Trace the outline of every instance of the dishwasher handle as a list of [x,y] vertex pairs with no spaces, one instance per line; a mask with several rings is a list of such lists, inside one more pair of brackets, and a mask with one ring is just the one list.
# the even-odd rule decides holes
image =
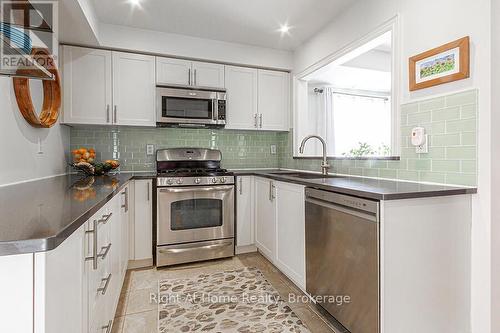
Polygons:
[[305,201],[320,206],[338,211],[343,213],[351,215],[373,222],[377,223],[379,222],[377,213],[373,214],[366,213],[358,210],[352,209],[333,203],[309,197],[307,196]]

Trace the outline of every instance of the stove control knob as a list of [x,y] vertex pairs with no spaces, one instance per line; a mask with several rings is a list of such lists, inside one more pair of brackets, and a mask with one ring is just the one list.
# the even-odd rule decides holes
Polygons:
[[167,181],[167,184],[172,185],[173,183],[173,179],[169,178]]
[[217,178],[213,177],[215,178],[212,178],[212,183],[216,183],[217,182]]
[[182,178],[178,178],[180,179],[177,179],[177,184],[182,184],[183,183],[183,179]]
[[226,178],[225,177],[221,177],[220,180],[221,183],[225,183],[226,182]]
[[197,178],[194,180],[195,184],[200,184],[201,180],[200,178]]

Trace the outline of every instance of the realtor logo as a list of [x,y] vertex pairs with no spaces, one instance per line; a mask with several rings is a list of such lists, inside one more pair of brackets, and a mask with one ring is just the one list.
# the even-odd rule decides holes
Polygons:
[[28,0],[0,0],[0,36],[2,41],[0,44],[0,68],[3,70],[30,70],[33,66],[33,61],[46,68],[54,68],[54,64],[46,57],[42,57],[38,56],[35,58],[30,57],[36,50],[43,49],[47,50],[49,54],[53,54],[56,43],[57,31],[58,5],[57,1]]

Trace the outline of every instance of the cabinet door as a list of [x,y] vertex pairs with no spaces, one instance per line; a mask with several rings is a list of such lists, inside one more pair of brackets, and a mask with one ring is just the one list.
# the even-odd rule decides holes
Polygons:
[[120,52],[113,52],[113,106],[112,119],[114,124],[123,125],[152,126],[156,126],[155,97],[155,58],[151,56]]
[[192,82],[194,86],[220,88],[224,88],[224,65],[218,64],[209,63],[201,62],[192,62],[193,78]]
[[305,207],[304,186],[281,182],[276,182],[276,264],[279,269],[301,288],[305,291]]
[[68,46],[63,46],[63,53],[63,122],[71,124],[111,124],[112,84],[112,68],[111,51],[91,49],[87,48]]
[[178,59],[161,57],[156,57],[156,83],[159,85],[191,85],[191,72],[192,62],[190,61]]
[[135,180],[135,212],[134,235],[134,260],[152,259],[152,184],[152,180]]
[[276,223],[275,219],[274,182],[268,179],[256,177],[255,180],[255,243],[257,247],[269,260],[274,261],[275,257],[275,250],[276,234],[275,229]]
[[236,245],[237,247],[254,245],[254,201],[253,180],[253,176],[238,176],[237,187],[236,185],[237,196],[236,200],[237,204],[237,216],[236,220],[237,228],[237,233]]
[[288,125],[289,101],[289,73],[265,70],[258,70],[258,100],[259,122],[259,128],[266,130],[281,130],[285,131],[289,130]]
[[257,70],[249,68],[230,66],[225,66],[225,83],[227,91],[227,119],[226,128],[231,129],[257,129],[258,122],[257,99]]
[[34,275],[34,258],[33,254],[22,254],[18,255],[0,256],[0,311],[1,315],[0,326],[0,332],[9,332],[16,333],[33,332],[34,319],[34,309],[33,305],[34,297],[33,279]]

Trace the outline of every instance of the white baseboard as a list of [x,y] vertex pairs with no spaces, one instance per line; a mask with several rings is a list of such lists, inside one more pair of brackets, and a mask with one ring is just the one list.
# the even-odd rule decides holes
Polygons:
[[236,246],[235,253],[238,254],[242,254],[246,253],[257,252],[257,247],[254,245],[247,245],[245,246]]
[[134,269],[141,268],[152,267],[153,265],[153,260],[151,257],[150,259],[134,260],[129,260],[128,263],[128,269]]

